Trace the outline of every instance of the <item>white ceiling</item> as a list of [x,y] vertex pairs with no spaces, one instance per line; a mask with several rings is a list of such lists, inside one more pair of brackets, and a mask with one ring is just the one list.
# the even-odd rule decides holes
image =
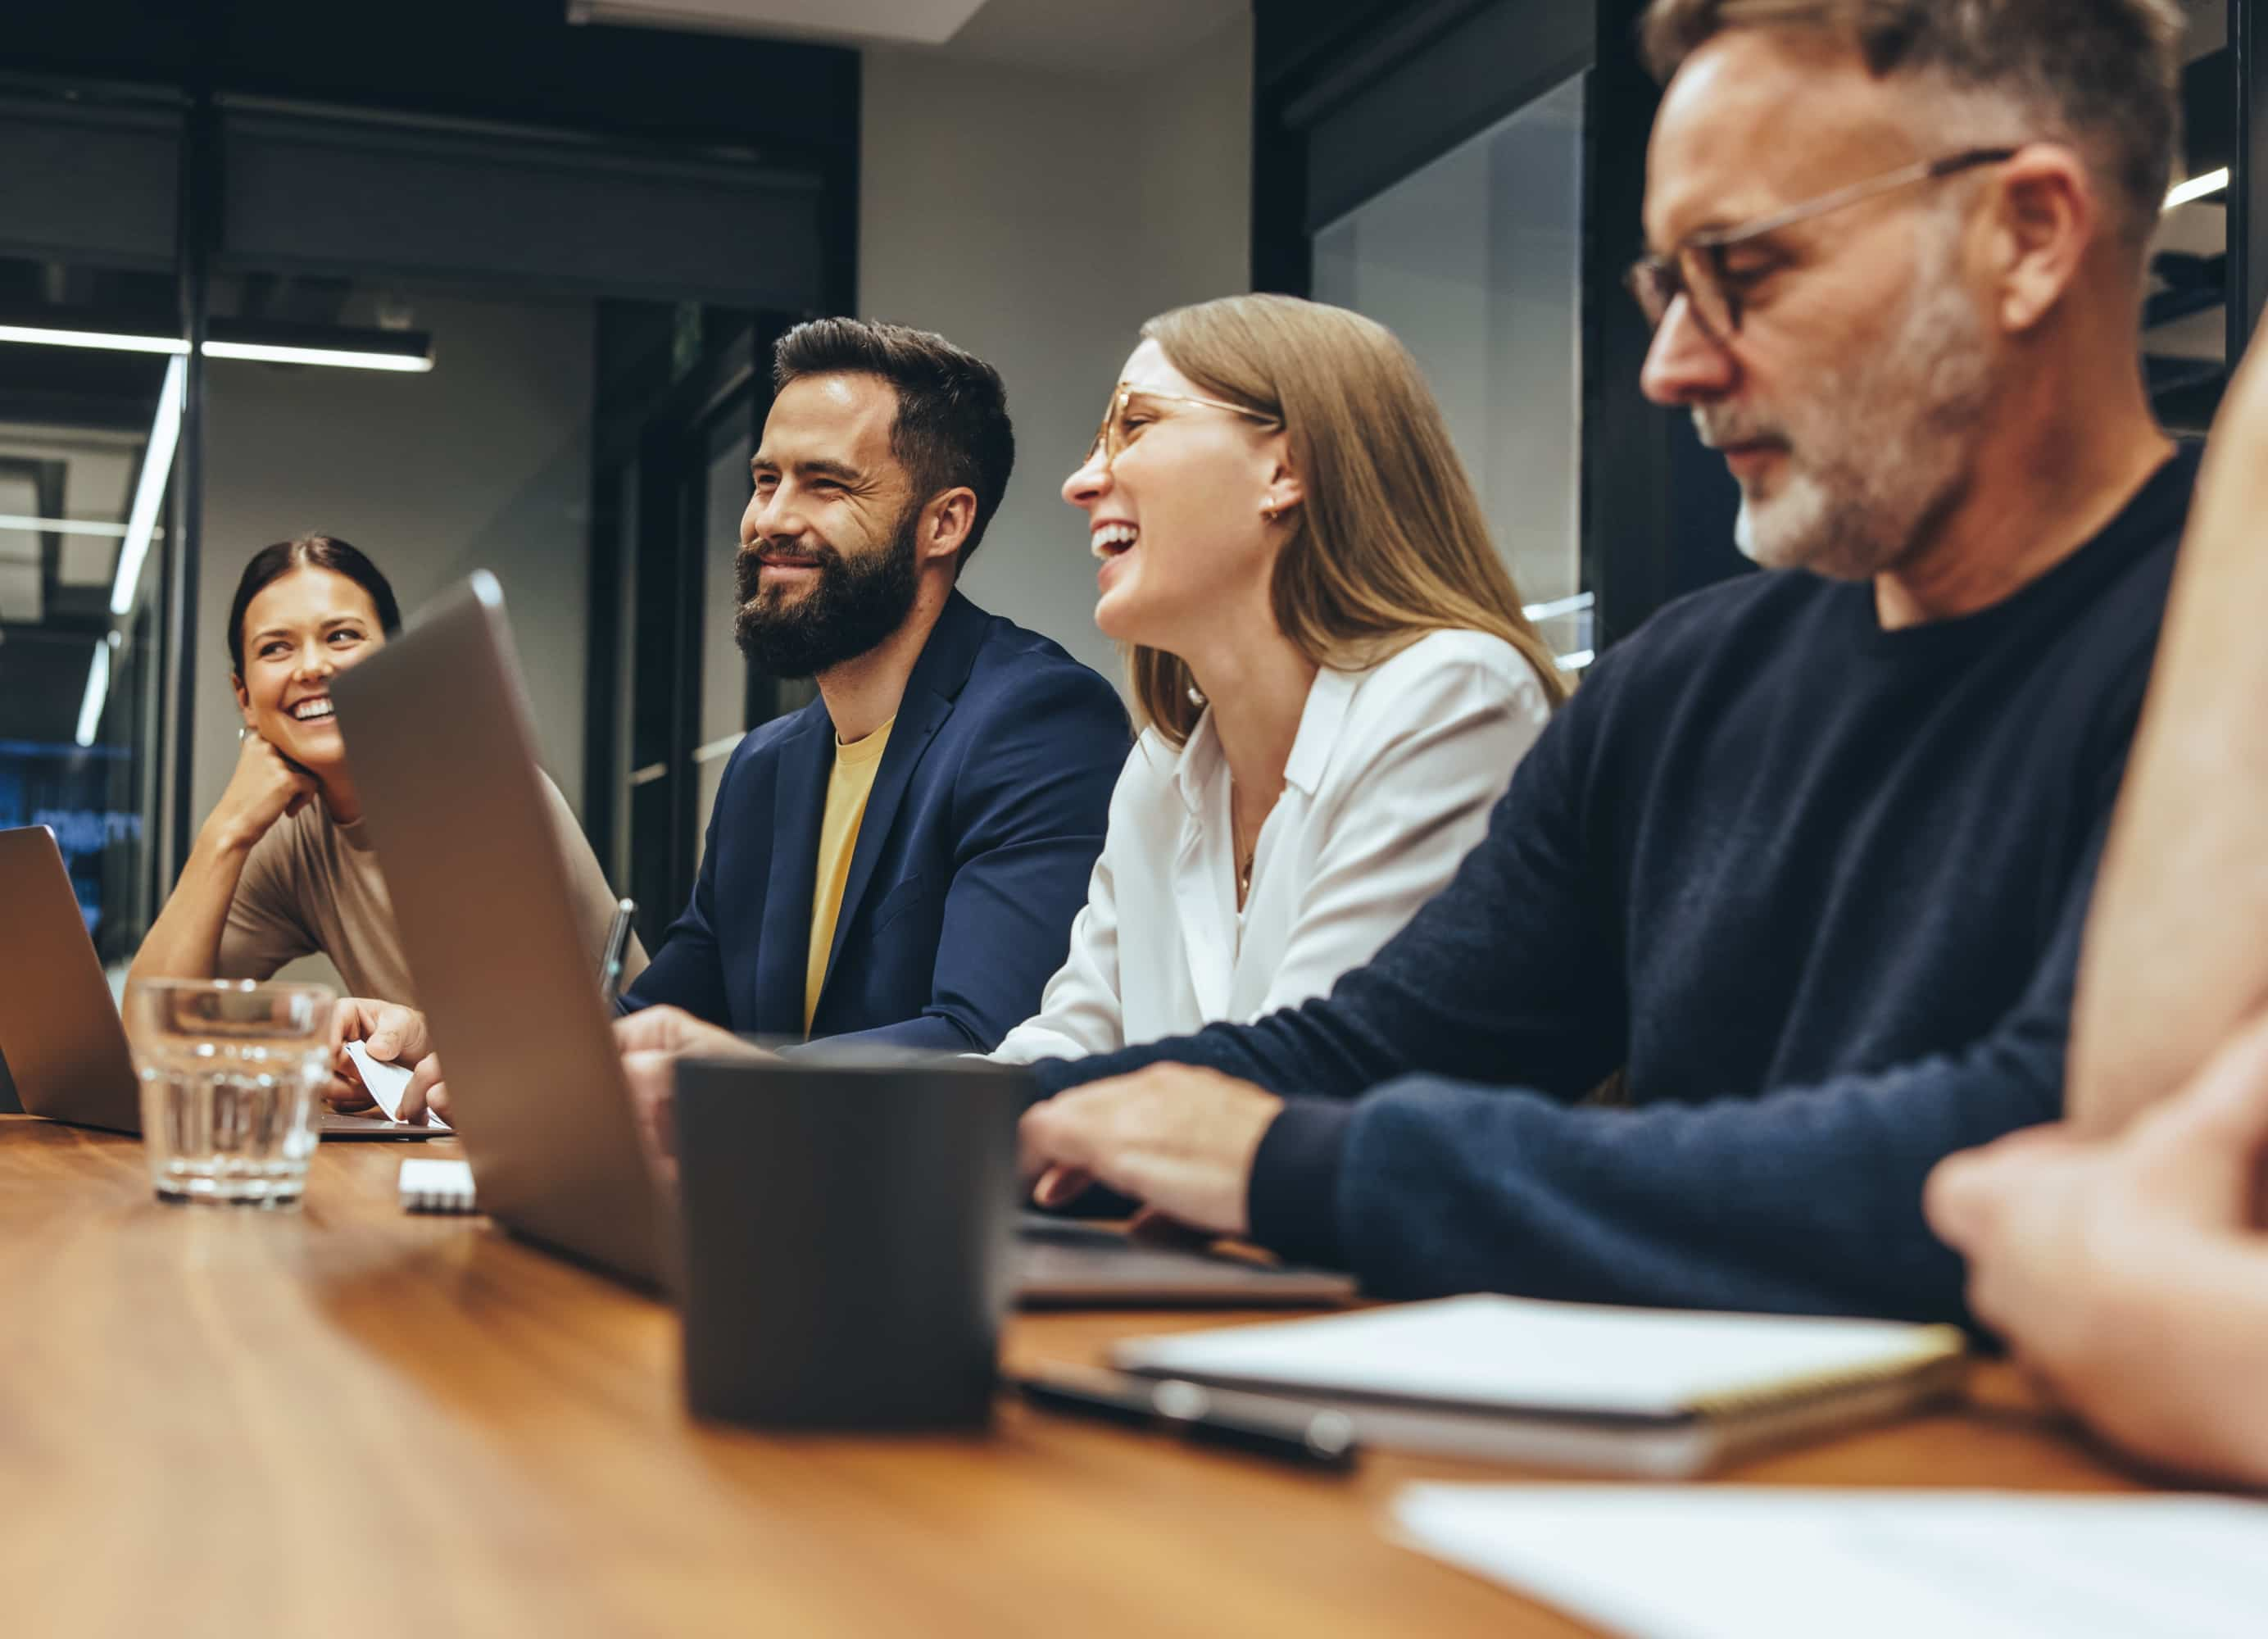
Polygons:
[[984,0],[568,0],[570,21],[696,30],[828,38],[848,41],[938,45],[952,39]]
[[948,55],[1015,63],[1057,70],[1111,74],[1132,73],[1156,68],[1180,57],[1251,12],[1251,0],[988,0],[949,45]]
[[570,19],[577,22],[806,37],[865,45],[880,44],[939,50],[947,57],[1004,62],[1068,71],[1113,75],[1150,70],[1189,51],[1250,12],[1250,0],[566,0]]

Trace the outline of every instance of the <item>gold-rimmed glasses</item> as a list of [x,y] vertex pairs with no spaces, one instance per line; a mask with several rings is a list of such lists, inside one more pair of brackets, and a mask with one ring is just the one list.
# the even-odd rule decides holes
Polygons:
[[1126,416],[1134,399],[1186,404],[1221,410],[1270,427],[1280,425],[1279,417],[1252,408],[1208,397],[1141,387],[1122,380],[1116,385],[1097,431],[1080,463],[1082,468],[1094,464],[1099,456],[1106,471],[1127,443]]
[[1693,234],[1667,253],[1642,257],[1628,272],[1625,282],[1653,327],[1658,329],[1679,295],[1687,297],[1690,312],[1705,334],[1720,344],[1740,333],[1742,315],[1742,282],[1730,270],[1727,252],[1800,222],[1893,191],[2012,159],[2020,150],[2010,146],[1971,150],[1907,166],[1815,197],[1751,222]]

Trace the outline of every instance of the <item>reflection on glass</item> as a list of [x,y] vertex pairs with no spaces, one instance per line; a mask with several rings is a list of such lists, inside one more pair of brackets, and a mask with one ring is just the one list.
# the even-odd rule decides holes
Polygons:
[[[107,963],[130,957],[151,916],[151,849],[157,838],[157,692],[163,669],[161,572],[168,491],[182,404],[180,358],[77,346],[0,343],[0,828],[41,823],[54,830],[90,932]],[[163,329],[175,299],[172,274],[0,259],[0,297],[9,310],[68,332],[152,315]]]
[[2236,74],[2227,38],[2228,6],[2192,0],[2183,92],[2185,151],[2178,165],[2151,253],[2144,314],[2144,369],[2160,420],[2176,433],[2204,433],[2219,405],[2228,374],[2228,201],[2235,144]]
[[1579,665],[1592,649],[1590,602],[1581,586],[1580,520],[1583,80],[1578,76],[1350,213],[1314,238],[1314,291],[1318,299],[1359,311],[1391,328],[1411,351],[1439,395],[1461,454],[1476,482],[1493,531],[1548,643]]

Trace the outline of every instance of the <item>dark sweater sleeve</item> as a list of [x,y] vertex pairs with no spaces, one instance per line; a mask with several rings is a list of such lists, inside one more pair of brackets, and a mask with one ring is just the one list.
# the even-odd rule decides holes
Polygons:
[[1199,1032],[1078,1060],[1042,1061],[1034,1070],[1044,1094],[1167,1061],[1207,1066],[1280,1093],[1351,1098],[1413,1067],[1447,1075],[1513,1080],[1568,1097],[1589,1089],[1621,1061],[1624,986],[1613,928],[1585,854],[1580,800],[1592,741],[1615,692],[1615,670],[1605,662],[1521,761],[1484,837],[1444,889],[1365,966],[1347,972],[1327,995],[1245,1025],[1214,1024]]
[[1413,1074],[1388,1083],[1353,1106],[1294,1098],[1265,1135],[1248,1191],[1255,1238],[1291,1258],[1351,1266],[1376,1296],[1408,1298],[1480,1290],[1632,1304],[1956,1320],[1966,1318],[1962,1262],[1929,1231],[1920,1207],[1926,1176],[1943,1156],[2060,1115],[2064,1055],[2081,927],[2095,872],[2079,872],[2055,937],[2020,1004],[1994,1032],[1959,1053],[1747,1098],[1622,1109],[1567,1106],[1534,1093]]

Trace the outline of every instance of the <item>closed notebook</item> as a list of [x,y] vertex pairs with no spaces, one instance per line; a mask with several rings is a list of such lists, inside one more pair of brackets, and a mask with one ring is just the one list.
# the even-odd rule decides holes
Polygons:
[[469,1165],[458,1158],[413,1158],[401,1161],[398,1179],[398,1193],[404,1211],[446,1214],[468,1214],[476,1211],[475,1186]]
[[1885,1419],[1957,1388],[1966,1345],[1956,1328],[1887,1322],[1640,1310],[1475,1296],[1324,1318],[1127,1341],[1113,1350],[1115,1364],[1130,1372],[1285,1395],[1345,1411],[1366,1443],[1559,1469],[1665,1478],[1687,1477],[1758,1450]]

